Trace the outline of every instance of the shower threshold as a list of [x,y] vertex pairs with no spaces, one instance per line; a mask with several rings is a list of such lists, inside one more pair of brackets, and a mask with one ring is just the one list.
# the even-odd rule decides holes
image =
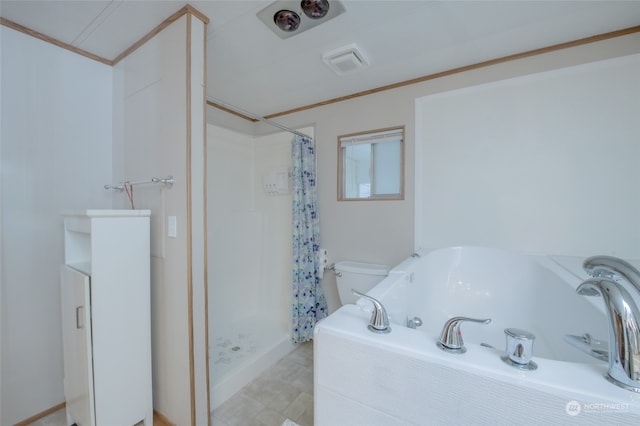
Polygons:
[[[210,339],[209,361],[211,396],[211,409],[213,410],[275,363],[292,351],[295,347],[290,340],[290,336],[279,327],[255,318],[237,324],[224,330],[218,331],[214,330]],[[261,324],[258,328],[255,324]]]

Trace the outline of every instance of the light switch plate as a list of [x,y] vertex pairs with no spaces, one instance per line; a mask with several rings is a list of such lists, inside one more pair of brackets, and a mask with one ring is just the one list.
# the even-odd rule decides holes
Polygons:
[[177,237],[177,217],[175,216],[168,216],[168,228],[167,226],[168,237],[175,238]]

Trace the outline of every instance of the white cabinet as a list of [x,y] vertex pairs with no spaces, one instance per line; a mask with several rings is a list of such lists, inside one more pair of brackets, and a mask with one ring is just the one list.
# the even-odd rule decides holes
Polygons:
[[68,425],[89,426],[133,425],[142,422],[149,426],[153,425],[151,361],[150,297],[150,212],[146,210],[87,210],[64,214],[65,263],[60,271],[62,306],[64,364],[64,387]]

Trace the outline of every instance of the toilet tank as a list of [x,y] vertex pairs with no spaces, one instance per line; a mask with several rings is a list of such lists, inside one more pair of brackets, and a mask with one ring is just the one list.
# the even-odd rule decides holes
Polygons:
[[340,300],[343,305],[349,303],[355,303],[359,298],[351,293],[351,288],[362,293],[366,293],[387,276],[389,269],[388,265],[381,265],[350,261],[342,261],[335,264],[336,280]]

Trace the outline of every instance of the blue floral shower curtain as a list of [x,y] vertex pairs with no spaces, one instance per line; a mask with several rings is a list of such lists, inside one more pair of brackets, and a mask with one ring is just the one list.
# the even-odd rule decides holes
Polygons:
[[311,340],[313,336],[313,329],[317,321],[327,316],[327,304],[320,285],[319,268],[319,221],[317,209],[315,144],[313,139],[296,135],[292,143],[292,202],[293,224],[293,301],[292,324],[292,339],[295,344]]

